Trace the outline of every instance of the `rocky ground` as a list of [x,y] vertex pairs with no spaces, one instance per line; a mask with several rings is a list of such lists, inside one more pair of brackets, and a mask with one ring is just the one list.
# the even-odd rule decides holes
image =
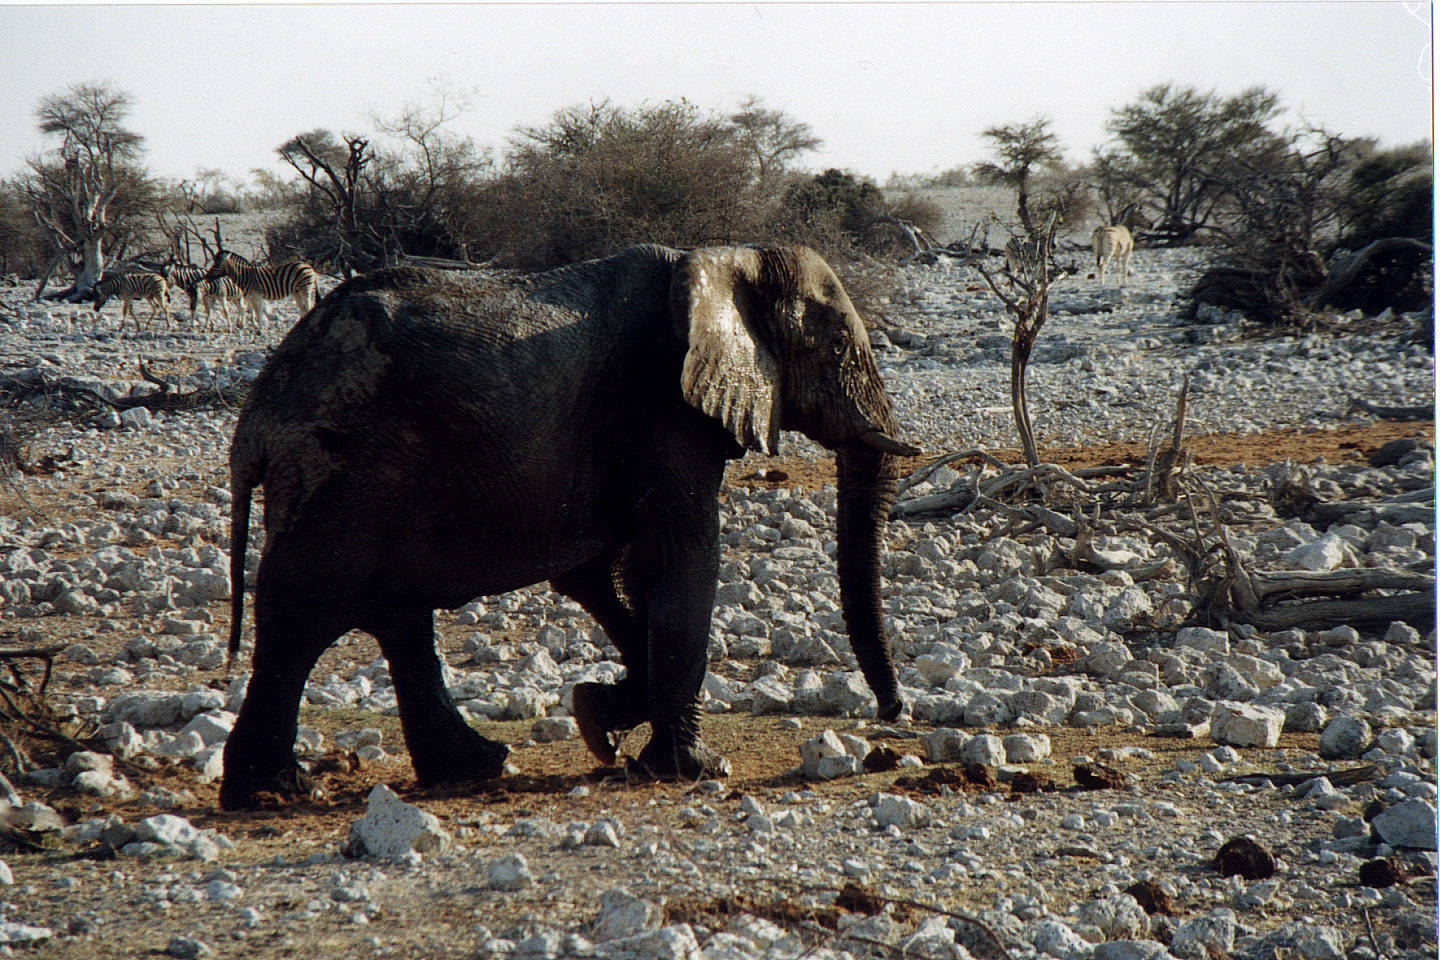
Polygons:
[[[234,411],[219,403],[169,414],[65,404],[86,389],[117,399],[153,391],[137,364],[189,391],[243,385],[295,314],[288,304],[264,336],[118,330],[118,310],[36,304],[22,288],[0,290],[0,366],[11,394],[29,392],[0,448],[32,469],[7,473],[0,519],[0,634],[9,648],[59,648],[42,704],[5,685],[3,769],[12,771],[0,881],[0,945],[56,957],[221,956],[611,957],[995,956],[1098,960],[1243,957],[1356,960],[1435,955],[1436,653],[1433,629],[1400,623],[1270,631],[1200,622],[1184,553],[1215,530],[1203,508],[1194,521],[1125,505],[1096,477],[1085,495],[1056,484],[1052,518],[988,507],[894,521],[886,567],[888,611],[911,715],[879,725],[844,638],[833,566],[834,470],[816,447],[788,436],[784,458],[735,463],[726,500],[705,734],[735,765],[728,782],[638,785],[593,763],[564,709],[575,682],[615,677],[609,644],[579,608],[541,587],[483,599],[438,617],[453,693],[478,728],[515,746],[511,774],[467,790],[417,790],[405,756],[386,668],[368,636],[343,637],[310,679],[301,735],[324,796],[237,815],[215,809],[219,752],[244,689],[244,662],[227,674],[229,499],[224,462]],[[1081,253],[1061,254],[1075,275],[1059,284],[1029,374],[1038,445],[1067,470],[1129,463],[1133,479],[1187,374],[1192,490],[1214,490],[1232,550],[1252,570],[1321,572],[1344,568],[1434,572],[1433,423],[1380,422],[1349,404],[1426,404],[1435,396],[1433,357],[1405,340],[1409,322],[1342,319],[1312,335],[1262,335],[1229,316],[1182,324],[1176,299],[1200,263],[1196,252],[1140,251],[1126,290],[1087,278]],[[933,453],[981,448],[1015,462],[1009,395],[1009,321],[973,267],[905,266],[873,338],[906,438]],[[903,494],[910,510],[994,478],[972,459],[935,472]],[[1305,522],[1272,495],[1284,482],[1321,500],[1373,503],[1332,523]],[[1243,835],[1270,851],[1230,876],[1216,860],[1223,844]],[[1064,517],[1105,502],[1083,549]],[[11,661],[33,691],[42,661]]]

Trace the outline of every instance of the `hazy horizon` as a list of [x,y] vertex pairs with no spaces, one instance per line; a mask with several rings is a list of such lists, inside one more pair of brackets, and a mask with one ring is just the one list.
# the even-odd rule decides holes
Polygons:
[[244,182],[255,167],[286,175],[274,148],[296,134],[319,127],[361,133],[373,131],[372,115],[394,116],[406,102],[424,102],[432,77],[475,92],[468,109],[449,127],[500,153],[516,126],[543,124],[562,107],[606,99],[625,107],[683,97],[706,111],[730,112],[749,94],[811,127],[825,147],[801,159],[806,168],[838,167],[873,177],[932,173],[987,158],[981,129],[1049,115],[1070,161],[1083,162],[1103,139],[1110,111],[1165,81],[1230,96],[1256,84],[1276,92],[1287,111],[1280,124],[1315,123],[1347,136],[1373,136],[1389,147],[1434,137],[1428,3],[1328,3],[550,4],[546,5],[0,6],[0,36],[6,37],[7,84],[0,94],[0,178],[21,172],[26,159],[53,146],[34,126],[37,100],[79,82],[105,81],[135,98],[125,125],[145,137],[145,162],[156,177],[193,178],[198,168],[217,168]]

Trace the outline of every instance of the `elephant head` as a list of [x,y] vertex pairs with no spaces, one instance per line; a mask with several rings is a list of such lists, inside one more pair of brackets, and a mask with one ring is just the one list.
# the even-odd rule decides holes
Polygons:
[[884,528],[894,496],[898,457],[920,452],[897,439],[898,429],[871,351],[867,332],[836,274],[820,256],[808,248],[727,247],[698,250],[686,255],[675,268],[670,293],[672,318],[687,347],[680,379],[685,401],[720,422],[742,447],[775,454],[780,429],[797,430],[836,453],[838,478],[837,561],[842,607],[853,650],[885,720],[895,718],[903,708],[883,623],[880,595],[880,553]]

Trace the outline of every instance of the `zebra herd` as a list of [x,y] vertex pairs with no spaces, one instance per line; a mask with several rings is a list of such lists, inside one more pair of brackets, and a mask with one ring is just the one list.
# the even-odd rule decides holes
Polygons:
[[214,331],[213,310],[218,305],[228,330],[233,333],[235,328],[229,313],[230,304],[238,308],[242,329],[248,317],[257,331],[268,317],[265,301],[292,298],[302,315],[312,307],[318,298],[318,276],[310,265],[299,260],[271,266],[257,265],[230,251],[220,250],[209,269],[189,264],[172,266],[163,273],[135,270],[103,276],[93,287],[94,308],[98,312],[111,297],[122,299],[121,329],[127,317],[134,316],[136,331],[140,329],[138,314],[132,312],[131,301],[144,300],[151,305],[150,323],[160,314],[169,328],[168,304],[171,290],[183,289],[188,296],[191,325],[196,322],[197,306],[204,306],[207,331]]

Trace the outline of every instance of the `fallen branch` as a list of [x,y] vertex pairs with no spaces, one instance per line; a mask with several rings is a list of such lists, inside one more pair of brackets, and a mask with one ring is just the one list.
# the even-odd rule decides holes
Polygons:
[[919,468],[900,481],[897,487],[897,493],[901,493],[926,481],[941,468],[955,462],[972,459],[979,459],[1001,470],[1010,469],[1010,465],[979,448],[946,454]]
[[1369,527],[1381,520],[1395,526],[1413,522],[1426,523],[1434,521],[1434,487],[1370,503],[1355,501],[1319,501],[1295,513],[1313,525],[1327,527],[1338,522],[1357,522]]
[[418,256],[402,253],[398,259],[401,265],[456,271],[471,271],[492,267],[493,261],[477,262],[425,256]]
[[1361,626],[1380,626],[1401,620],[1418,628],[1427,628],[1435,623],[1436,601],[1433,591],[1426,594],[1409,593],[1392,596],[1367,597],[1345,600],[1316,600],[1282,606],[1269,610],[1240,610],[1231,615],[1231,619],[1250,624],[1264,631],[1276,631],[1294,628],[1321,629],[1340,625]]
[[1323,777],[1336,787],[1346,787],[1373,780],[1377,776],[1378,768],[1372,764],[1364,766],[1326,772],[1322,771],[1312,771],[1288,774],[1276,773],[1239,775],[1220,778],[1216,782],[1232,782],[1258,786],[1267,781],[1274,786],[1296,786]]
[[1372,404],[1361,398],[1352,398],[1346,414],[1358,410],[1386,420],[1413,421],[1433,420],[1435,416],[1435,405],[1403,406],[1395,407]]
[[1407,590],[1423,592],[1434,592],[1436,577],[1402,570],[1375,568],[1346,568],[1327,572],[1289,571],[1253,571],[1250,576],[1257,599],[1261,601],[1289,599],[1311,596],[1348,596],[1378,589]]

